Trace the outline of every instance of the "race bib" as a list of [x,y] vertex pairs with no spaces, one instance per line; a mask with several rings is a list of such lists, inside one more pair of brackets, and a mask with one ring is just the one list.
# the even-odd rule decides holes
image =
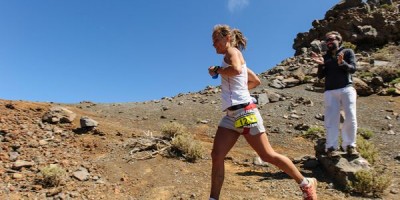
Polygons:
[[241,113],[235,118],[235,122],[234,124],[235,128],[249,128],[257,126],[257,118],[254,111],[245,111]]

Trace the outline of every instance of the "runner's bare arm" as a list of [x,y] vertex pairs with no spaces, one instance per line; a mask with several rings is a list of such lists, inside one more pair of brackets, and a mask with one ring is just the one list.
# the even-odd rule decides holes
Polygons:
[[249,68],[247,68],[248,74],[248,88],[249,90],[255,88],[259,85],[261,84],[261,82],[257,75]]
[[242,65],[244,62],[242,64],[242,57],[241,53],[238,49],[234,48],[228,48],[227,53],[226,53],[224,58],[225,62],[229,64],[229,66],[227,67],[221,68],[216,71],[220,74],[228,76],[232,76],[239,75],[242,71]]

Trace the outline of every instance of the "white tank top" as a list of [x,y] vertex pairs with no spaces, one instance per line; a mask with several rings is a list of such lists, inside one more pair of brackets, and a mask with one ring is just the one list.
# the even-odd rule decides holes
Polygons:
[[[248,77],[247,68],[246,64],[242,64],[242,72],[238,75],[229,77],[227,76],[221,75],[221,79],[222,101],[222,110],[224,111],[229,107],[240,104],[251,102],[252,100],[249,92],[247,82],[248,84]],[[222,67],[228,67],[229,65],[224,61],[223,60]]]

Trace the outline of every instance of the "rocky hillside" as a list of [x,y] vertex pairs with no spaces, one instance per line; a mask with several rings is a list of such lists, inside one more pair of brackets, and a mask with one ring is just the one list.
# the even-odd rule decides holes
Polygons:
[[[270,82],[269,86],[280,89],[295,86],[306,83],[312,83],[316,87],[321,87],[324,80],[319,80],[316,78],[317,68],[317,64],[312,61],[310,55],[311,51],[323,54],[327,49],[323,40],[326,33],[334,30],[340,32],[343,37],[343,45],[348,48],[352,48],[356,52],[357,64],[357,71],[354,80],[358,95],[363,96],[367,96],[372,94],[385,95],[400,95],[400,81],[399,79],[400,63],[399,59],[400,55],[399,40],[400,42],[400,17],[399,13],[400,1],[370,1],[364,2],[360,0],[343,0],[328,11],[323,20],[316,20],[312,22],[313,28],[308,32],[298,34],[294,41],[293,47],[296,51],[295,56],[287,59],[283,61],[277,66],[260,75],[264,77]],[[309,90],[315,90],[311,86]]]
[[[356,52],[357,64],[357,72],[354,74],[353,79],[358,95],[363,96],[368,96],[372,94],[385,95],[400,95],[400,68],[400,62],[398,58],[400,57],[400,45],[389,44],[375,52],[365,53],[367,52]],[[269,86],[274,88],[281,89],[296,86],[307,83],[312,83],[313,87],[307,88],[310,90],[321,89],[324,80],[320,80],[316,77],[317,71],[317,64],[313,62],[309,54],[303,54],[289,58],[283,61],[275,67],[261,74],[261,76],[269,82]]]
[[327,12],[324,19],[315,20],[311,23],[313,27],[307,32],[298,34],[294,41],[293,47],[296,51],[296,55],[299,55],[305,52],[307,48],[313,48],[313,50],[318,51],[318,45],[326,33],[333,30],[340,32],[343,37],[343,40],[351,43],[357,46],[357,49],[369,51],[377,47],[381,47],[391,42],[398,43],[400,39],[400,29],[399,0],[369,0],[365,1],[359,0],[343,0]]
[[[168,97],[157,100],[142,102],[103,104],[85,101],[77,104],[41,103],[33,102],[0,100],[0,199],[146,199],[208,199],[211,165],[210,154],[217,123],[224,114],[220,110],[220,88],[210,86],[201,91]],[[358,31],[357,26],[370,26],[376,29],[376,36],[371,48],[356,48],[359,70],[355,75],[356,87],[359,95],[357,107],[359,128],[371,130],[374,134],[370,141],[378,151],[379,155],[374,165],[393,179],[381,199],[397,199],[400,194],[400,91],[400,59],[398,7],[399,1],[375,1],[387,3],[365,3],[353,0],[340,3],[327,12],[325,19],[313,22],[314,28],[308,33],[299,34],[294,45],[298,55],[287,59],[268,71],[259,74],[263,84],[250,92],[258,98],[260,112],[264,120],[270,142],[275,150],[288,156],[305,175],[316,177],[319,182],[318,191],[319,199],[376,199],[372,196],[362,197],[356,193],[349,193],[335,186],[333,179],[322,167],[315,155],[316,141],[302,136],[309,127],[323,127],[323,96],[322,82],[316,78],[316,66],[306,52],[324,49],[321,43],[314,44],[329,30],[334,29],[345,35],[344,39],[360,47],[362,42],[356,38],[370,39]],[[226,159],[226,177],[221,199],[301,199],[300,192],[293,180],[272,165],[261,162],[241,137]],[[170,154],[162,152],[171,142],[161,137],[162,127],[172,122],[182,124],[195,141],[199,142],[203,150],[203,158],[189,163],[184,155]],[[53,173],[60,175],[58,179],[47,178]],[[374,23],[375,18],[384,24]],[[383,34],[381,26],[388,31]]]

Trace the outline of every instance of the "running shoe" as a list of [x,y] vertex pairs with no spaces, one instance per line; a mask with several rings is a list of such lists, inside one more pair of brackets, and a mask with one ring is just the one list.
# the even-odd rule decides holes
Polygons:
[[306,185],[299,188],[302,190],[303,195],[303,199],[306,200],[317,200],[317,196],[316,192],[317,186],[317,180],[314,178],[307,178],[307,179],[309,183]]

